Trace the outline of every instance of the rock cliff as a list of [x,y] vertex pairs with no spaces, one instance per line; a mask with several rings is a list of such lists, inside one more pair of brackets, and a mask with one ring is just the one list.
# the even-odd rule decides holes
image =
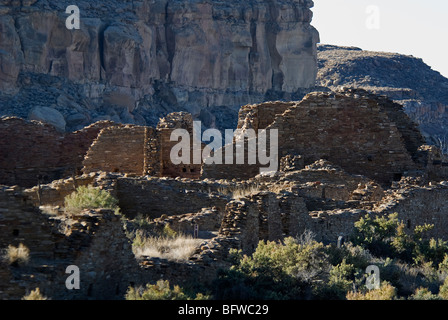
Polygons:
[[143,0],[139,1],[115,0],[96,2],[82,0],[75,2],[80,11],[80,30],[68,30],[65,25],[67,17],[66,8],[74,3],[69,1],[29,0],[0,0],[0,92],[1,114],[42,120],[43,107],[53,109],[50,122],[60,129],[73,130],[98,120],[106,120],[145,125],[155,125],[160,117],[172,111],[187,111],[198,117],[209,127],[219,126],[219,122],[243,104],[260,102],[271,97],[292,98],[304,89],[314,86],[317,73],[317,56],[316,45],[319,40],[318,32],[311,25],[313,0],[258,0],[242,1],[194,0]]

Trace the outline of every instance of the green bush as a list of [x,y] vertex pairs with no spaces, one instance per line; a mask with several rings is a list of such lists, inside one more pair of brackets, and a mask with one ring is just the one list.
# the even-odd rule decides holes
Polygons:
[[389,283],[385,281],[381,283],[381,287],[378,289],[366,291],[356,292],[349,292],[347,295],[347,300],[372,300],[376,301],[381,300],[396,300],[398,297],[396,288]]
[[380,256],[389,256],[393,253],[390,244],[392,238],[396,235],[399,224],[398,218],[398,214],[392,214],[387,217],[375,217],[375,219],[367,215],[355,223],[355,229],[352,235],[352,241],[355,245],[359,245],[367,249],[375,255]]
[[418,288],[415,292],[409,299],[412,300],[441,300],[443,299],[439,296],[432,293],[429,289],[420,287],[422,288]]
[[82,186],[78,187],[76,191],[65,197],[65,209],[69,212],[75,213],[83,210],[84,209],[95,209],[100,208],[113,209],[118,211],[118,200],[111,196],[107,191],[99,189],[89,185],[90,186]]
[[232,258],[236,261],[230,270],[221,273],[215,287],[217,299],[272,299],[276,300],[289,299],[302,299],[311,293],[312,284],[326,277],[331,267],[328,262],[328,255],[323,244],[313,241],[302,243],[292,238],[286,238],[283,243],[260,241],[256,250],[251,257],[232,251]]
[[171,287],[168,280],[160,280],[155,284],[147,284],[145,289],[141,289],[143,288],[138,289],[131,287],[128,290],[125,296],[126,300],[206,300],[210,297],[199,293],[193,296],[184,292],[184,289],[176,285]]
[[352,290],[355,282],[355,279],[358,274],[353,264],[348,264],[344,258],[341,263],[337,265],[332,267],[329,274],[328,282],[323,283],[319,286],[315,288],[314,294],[318,299],[335,300],[333,299],[344,300],[347,293]]
[[441,263],[448,252],[448,243],[440,239],[427,239],[423,236],[435,226],[427,224],[416,226],[411,234],[406,232],[404,223],[398,219],[398,214],[394,213],[386,217],[377,217],[373,218],[367,215],[355,223],[355,229],[352,235],[352,240],[354,244],[362,246],[377,256],[382,257],[398,258],[404,261],[413,263],[420,265],[430,262],[435,264],[436,266]]
[[447,277],[442,285],[439,289],[439,297],[444,300],[448,300],[448,277]]

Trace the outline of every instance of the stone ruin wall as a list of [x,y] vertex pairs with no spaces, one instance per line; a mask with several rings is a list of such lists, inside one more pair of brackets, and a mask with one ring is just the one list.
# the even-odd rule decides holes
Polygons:
[[434,229],[428,233],[428,237],[442,238],[448,241],[448,185],[445,183],[421,187],[410,187],[403,189],[399,189],[393,192],[389,195],[380,203],[375,207],[375,213],[383,215],[388,215],[397,212],[400,220],[404,221],[407,230],[410,232],[418,225],[429,224],[434,224]]
[[[54,299],[121,299],[126,292],[128,286],[139,281],[138,264],[132,252],[131,245],[125,234],[120,217],[115,215],[113,211],[100,209],[96,210],[88,210],[68,216],[64,214],[50,215],[39,210],[21,189],[1,186],[0,191],[0,249],[2,253],[10,245],[17,246],[22,242],[30,251],[28,263],[24,265],[10,264],[5,261],[0,261],[0,299],[19,299],[39,286],[43,294]],[[68,276],[65,271],[70,264],[79,266],[81,274],[81,290],[66,290],[65,283]]]
[[[51,286],[43,287],[44,292],[54,297],[69,298],[116,298],[123,295],[129,285],[138,285],[156,281],[162,278],[181,284],[199,278],[211,282],[219,268],[228,265],[225,260],[229,248],[242,249],[246,254],[251,254],[260,240],[280,240],[287,236],[298,236],[308,229],[315,234],[318,241],[335,242],[340,235],[347,237],[353,229],[354,222],[366,214],[381,215],[398,212],[401,220],[411,220],[411,226],[424,223],[436,223],[434,235],[448,240],[447,230],[442,222],[445,215],[448,187],[440,186],[407,190],[397,190],[380,202],[375,210],[353,209],[340,209],[311,212],[307,207],[307,200],[296,193],[286,191],[270,192],[262,191],[253,193],[237,200],[222,199],[223,208],[212,208],[216,201],[205,203],[196,199],[202,196],[193,192],[201,189],[207,192],[221,189],[218,183],[159,178],[130,178],[105,173],[95,176],[95,185],[112,185],[119,190],[121,181],[147,190],[135,202],[143,207],[160,210],[165,203],[165,214],[169,208],[163,194],[173,200],[176,192],[178,197],[173,203],[191,202],[180,211],[158,220],[189,231],[194,224],[199,224],[201,230],[219,231],[218,236],[201,244],[188,262],[178,262],[146,257],[136,262],[119,218],[108,211],[88,211],[73,217],[59,217],[55,220],[44,215],[32,205],[33,200],[16,188],[4,188],[0,198],[1,218],[17,220],[17,216],[23,217],[23,225],[16,226],[20,235],[27,234],[27,239],[36,241],[27,243],[34,255],[57,262],[55,269],[41,275],[39,265],[30,267],[29,274],[37,274],[36,287],[43,276]],[[83,266],[83,271],[89,274],[83,278],[82,289],[74,296],[66,291],[54,288],[63,288],[66,275],[62,272],[69,263]],[[7,267],[0,275],[10,286],[10,292],[3,290],[5,297],[21,297],[32,282],[14,279],[14,268]],[[304,176],[312,180],[317,179],[337,182],[342,177],[340,172],[307,169],[314,174]],[[13,225],[0,223],[8,228],[2,231],[2,246],[12,243],[11,238]],[[158,191],[171,190],[167,193],[154,193],[145,187],[151,186]],[[54,185],[68,186],[73,182],[69,179]],[[135,189],[126,187],[130,194],[136,194]],[[147,203],[138,202],[150,195]],[[217,218],[222,221],[217,230]],[[54,229],[66,230],[64,234]],[[30,216],[23,214],[28,209]],[[193,207],[197,202],[200,209]],[[228,186],[229,191],[236,186]],[[193,197],[187,196],[190,191]]]
[[223,210],[228,200],[228,197],[215,193],[210,193],[210,187],[193,181],[189,182],[178,181],[173,179],[145,178],[119,178],[117,181],[117,189],[116,193],[119,200],[119,205],[125,215],[131,218],[140,214],[152,218],[157,218],[165,214],[167,216],[198,212],[203,208],[217,207],[218,209]]
[[[171,133],[177,129],[186,129],[190,134],[190,142],[192,141],[193,123],[192,115],[182,112],[170,113],[166,118],[162,118],[156,129],[149,127],[127,125],[123,126],[112,127],[102,130],[90,148],[83,162],[84,166],[83,173],[90,173],[99,171],[112,172],[117,172],[139,176],[148,175],[159,177],[178,177],[194,179],[200,178],[202,164],[193,164],[191,152],[191,164],[184,164],[174,165],[171,160],[171,150],[179,141],[171,141]],[[190,152],[194,144],[190,143]]]
[[144,147],[146,138],[147,128],[138,126],[125,126],[123,127],[112,127],[102,130],[88,151],[83,162],[83,173],[89,173],[101,171],[133,174],[143,176],[144,168]]
[[230,238],[237,238],[239,242],[237,249],[242,249],[244,253],[252,253],[260,240],[267,240],[274,241],[283,239],[285,235],[295,237],[302,234],[305,230],[308,224],[307,220],[310,220],[304,200],[296,195],[288,193],[278,194],[267,192],[262,192],[251,196],[229,202],[226,207],[226,212],[220,230],[220,235]]
[[57,131],[51,126],[35,121],[30,122],[14,117],[3,117],[0,121],[0,184],[17,185],[24,187],[31,187],[37,185],[40,177],[41,182],[44,183],[78,174],[81,170],[84,157],[93,141],[102,129],[111,126],[113,122],[105,121],[98,122],[79,131],[64,134]]
[[287,102],[278,101],[274,102],[267,102],[259,104],[251,105],[247,105],[240,108],[238,118],[238,122],[237,129],[246,129],[251,128],[258,132],[258,130],[265,129],[272,123],[277,115],[281,115],[287,110],[296,104],[293,102]]
[[[199,144],[202,152],[203,147],[202,143],[193,139],[197,139],[193,135],[193,118],[191,114],[183,112],[179,112],[175,113],[172,113],[168,115],[160,121],[157,127],[157,132],[159,141],[158,144],[160,148],[157,160],[158,160],[160,168],[159,176],[170,177],[174,178],[178,177],[194,179],[199,179],[201,176],[201,171],[202,163],[194,163],[193,155],[194,143]],[[171,133],[177,129],[183,129],[189,132],[190,157],[189,164],[173,164],[171,157],[171,149],[180,142],[176,141],[171,141]]]
[[[402,110],[402,106],[380,99],[374,100],[368,95],[362,91],[345,90],[340,92],[322,93],[310,93],[302,101],[298,102],[281,114],[277,114],[273,122],[266,129],[277,129],[279,134],[279,158],[289,155],[299,155],[303,156],[305,164],[310,164],[320,159],[326,159],[341,167],[350,173],[362,174],[381,183],[386,185],[395,180],[399,180],[405,172],[423,168],[413,160],[418,157],[417,148],[424,143],[423,139],[409,119],[396,120],[406,116]],[[230,176],[247,179],[259,173],[260,164],[254,165],[243,165],[237,166],[212,164],[203,166],[203,177],[212,178],[224,178]],[[244,123],[240,121],[240,126],[251,127],[252,123],[256,126],[259,120],[245,118]],[[266,105],[270,113],[275,114],[278,110],[272,109],[271,104]],[[255,107],[252,115],[256,117],[260,108]],[[245,113],[251,115],[250,111]],[[245,146],[247,152],[247,142]]]

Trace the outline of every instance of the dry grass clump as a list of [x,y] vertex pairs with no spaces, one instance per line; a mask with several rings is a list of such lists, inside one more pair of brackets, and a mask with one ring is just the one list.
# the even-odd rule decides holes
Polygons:
[[14,264],[23,265],[28,263],[30,250],[24,245],[21,242],[18,247],[13,246],[9,245],[4,255],[3,256],[3,260],[4,260],[11,265]]
[[256,194],[262,191],[259,185],[255,184],[256,185],[240,185],[235,187],[225,188],[219,188],[218,191],[219,192],[223,194],[228,196],[233,199],[236,200]]
[[48,298],[43,295],[42,294],[39,288],[35,288],[37,289],[31,291],[28,295],[26,295],[21,299],[24,300],[48,300]]
[[173,237],[167,237],[145,236],[143,232],[137,232],[133,242],[133,251],[136,257],[139,258],[143,256],[155,257],[177,261],[185,261],[192,255],[197,247],[203,240],[194,238],[190,236],[181,235],[177,235]]

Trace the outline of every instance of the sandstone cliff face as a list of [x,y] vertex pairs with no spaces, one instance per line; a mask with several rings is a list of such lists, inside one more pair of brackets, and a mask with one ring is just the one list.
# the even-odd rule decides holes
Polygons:
[[195,0],[119,1],[111,0],[104,2],[77,1],[81,16],[80,30],[68,30],[64,25],[68,15],[64,12],[70,1],[0,0],[0,31],[0,88],[4,114],[26,117],[33,107],[53,107],[65,117],[67,129],[76,129],[93,121],[103,119],[136,124],[155,124],[160,116],[171,111],[185,110],[206,119],[210,126],[216,125],[215,117],[203,109],[220,106],[235,108],[248,103],[260,102],[273,93],[287,96],[314,85],[317,73],[317,59],[316,44],[319,40],[318,32],[311,26],[313,1],[307,0],[262,0],[240,1]]

